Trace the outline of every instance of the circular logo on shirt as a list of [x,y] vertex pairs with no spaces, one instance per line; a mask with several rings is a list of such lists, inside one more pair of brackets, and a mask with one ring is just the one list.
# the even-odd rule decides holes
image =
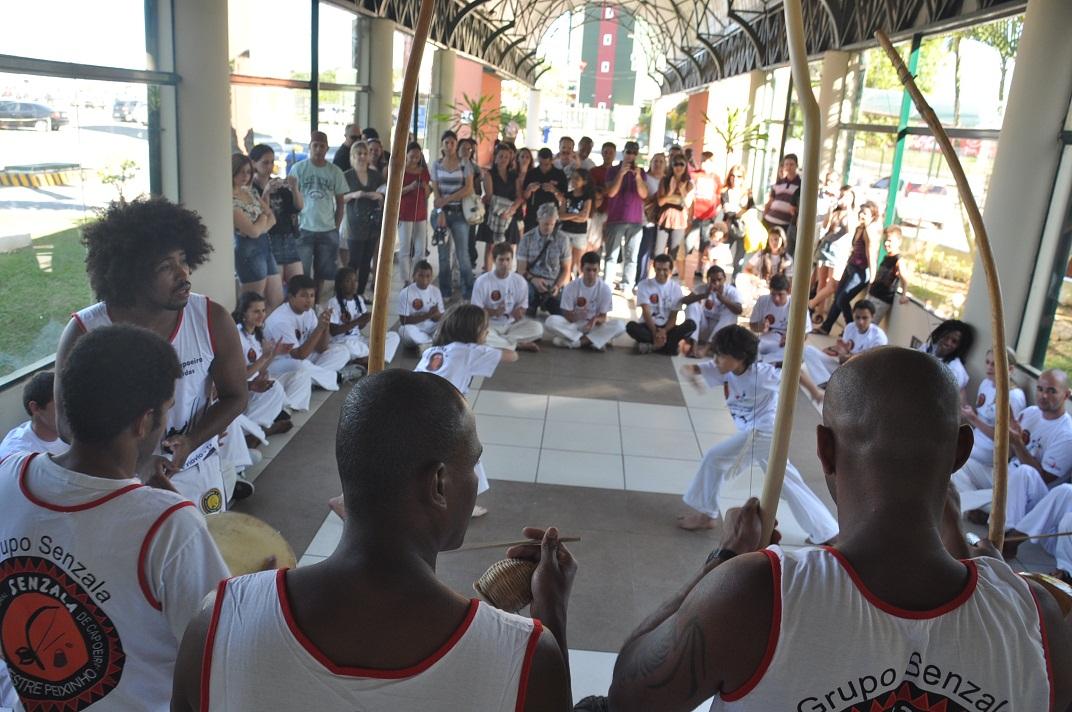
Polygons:
[[422,298],[417,297],[412,302],[412,308],[416,310],[420,310],[424,306]]
[[247,353],[247,360],[251,363],[256,361],[256,354],[254,350],[250,348]]
[[438,371],[442,366],[444,362],[444,357],[442,353],[437,352],[432,354],[429,359],[428,365],[427,367],[429,371],[434,372]]
[[576,307],[585,307],[588,302],[586,298],[580,295],[576,300]]
[[705,309],[710,310],[714,309],[714,301],[709,298],[705,300],[704,305]]
[[1031,438],[1031,432],[1024,428],[1021,432],[1021,439],[1024,446],[1028,446],[1030,442]]
[[297,342],[301,342],[302,339],[301,330],[296,328],[295,331],[295,335]]
[[659,295],[656,293],[652,293],[649,298],[649,302],[652,304],[658,304],[659,300]]
[[847,340],[846,342],[847,348],[849,352],[852,352],[854,348],[854,341],[852,340]]
[[203,513],[210,514],[220,512],[223,506],[223,497],[221,491],[217,488],[213,487],[205,492],[202,496],[200,502],[200,508]]
[[502,300],[502,295],[499,290],[495,290],[491,292],[490,296],[492,300],[497,301]]
[[[118,685],[123,671],[125,656],[115,626],[94,600],[108,600],[110,595],[92,573],[84,572],[76,579],[47,559],[34,556],[19,556],[0,562],[0,643],[10,674],[27,712],[44,712],[48,710],[79,711],[104,698]],[[50,547],[54,555],[63,555],[62,548]],[[85,568],[76,561],[76,568]]]
[[775,324],[776,320],[775,316],[773,314],[769,314],[765,316],[765,320],[768,324],[772,326]]
[[983,394],[979,394],[977,401],[977,407],[982,407],[985,403],[985,397]]

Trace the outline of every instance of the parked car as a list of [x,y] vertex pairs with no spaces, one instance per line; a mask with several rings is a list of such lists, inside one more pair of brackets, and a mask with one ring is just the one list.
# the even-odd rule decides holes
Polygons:
[[54,110],[44,104],[16,101],[0,101],[0,128],[34,128],[41,131],[58,131],[60,127],[68,124],[69,120],[66,112]]
[[929,223],[940,229],[945,225],[954,222],[957,210],[957,197],[953,186],[935,182],[909,182],[905,184],[904,193],[898,197],[896,208],[898,218],[903,222],[918,225]]
[[121,121],[129,121],[134,107],[135,101],[131,100],[116,99],[113,104],[112,118]]

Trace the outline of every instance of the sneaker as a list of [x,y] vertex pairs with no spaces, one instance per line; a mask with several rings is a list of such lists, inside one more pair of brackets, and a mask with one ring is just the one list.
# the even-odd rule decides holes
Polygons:
[[255,491],[255,487],[253,483],[238,475],[232,494],[233,501],[240,501],[251,497]]
[[638,342],[635,347],[636,353],[641,354],[650,354],[654,349],[653,344],[648,343]]
[[364,367],[357,364],[349,364],[340,371],[341,380],[345,382],[356,382],[366,375],[367,371]]
[[555,336],[552,341],[553,345],[560,348],[576,349],[579,348],[580,344],[576,342],[570,341],[565,338],[560,336]]

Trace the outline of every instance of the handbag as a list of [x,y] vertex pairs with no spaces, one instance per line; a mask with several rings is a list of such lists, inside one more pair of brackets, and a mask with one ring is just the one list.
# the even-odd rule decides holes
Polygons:
[[474,194],[472,194],[462,199],[462,210],[468,224],[473,225],[479,225],[485,220],[485,207],[482,199]]

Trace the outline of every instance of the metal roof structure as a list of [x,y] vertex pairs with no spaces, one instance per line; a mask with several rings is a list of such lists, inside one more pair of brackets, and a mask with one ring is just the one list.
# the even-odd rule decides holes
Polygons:
[[[787,63],[788,57],[781,0],[602,0],[604,4],[632,14],[646,30],[650,66],[646,71],[660,83],[663,94],[692,89],[722,78]],[[583,8],[585,0],[438,0],[430,40],[474,57],[532,85],[553,59],[541,56],[540,41],[552,23],[566,12]],[[1027,0],[804,0],[804,11],[809,55],[873,44],[873,33],[880,28],[893,38],[913,32],[975,22],[1021,10]],[[358,10],[412,28],[416,19],[418,0],[354,0]]]

